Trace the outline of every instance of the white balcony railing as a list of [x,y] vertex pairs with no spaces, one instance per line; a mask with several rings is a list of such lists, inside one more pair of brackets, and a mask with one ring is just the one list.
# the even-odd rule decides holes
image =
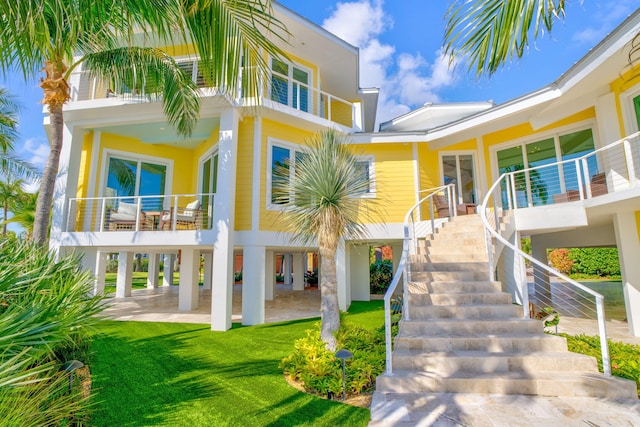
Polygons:
[[500,196],[497,202],[500,207],[506,209],[517,209],[589,199],[606,194],[628,189],[640,184],[640,133],[636,133],[585,155],[572,159],[550,164],[506,173],[498,188]]
[[[351,129],[357,127],[356,106],[352,103],[341,98],[315,88],[284,75],[273,72],[264,86],[260,95],[262,99],[272,101],[309,114],[322,118]],[[103,81],[91,77],[87,71],[73,72],[69,79],[72,101],[84,101],[111,98],[118,101],[128,103],[141,103],[154,101],[159,99],[158,94],[150,95],[146,94],[142,91],[123,86],[118,88],[111,87]],[[205,83],[197,68],[198,61],[184,61],[178,63],[185,72],[191,75],[193,80],[201,88],[203,96],[214,96],[218,93],[215,89],[206,87]],[[250,104],[255,95],[249,94],[241,87],[238,96],[238,102],[245,100]],[[241,82],[246,80],[241,77]]]
[[214,196],[213,192],[196,194],[115,197],[69,198],[66,232],[106,232],[129,231],[166,231],[189,230],[204,230],[211,229]]

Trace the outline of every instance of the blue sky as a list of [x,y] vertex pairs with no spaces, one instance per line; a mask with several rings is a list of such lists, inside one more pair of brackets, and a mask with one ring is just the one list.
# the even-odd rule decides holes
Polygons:
[[[361,52],[361,87],[381,87],[379,120],[384,121],[430,102],[451,102],[493,100],[501,103],[547,85],[555,80],[634,10],[638,5],[637,0],[567,0],[567,20],[555,25],[552,34],[546,34],[531,47],[523,59],[510,64],[490,78],[477,79],[460,66],[451,72],[440,50],[448,1],[402,0],[367,0],[338,2],[330,0],[281,0],[282,4],[315,23],[328,29],[359,48]],[[42,93],[37,81],[24,82],[21,76],[10,75],[0,79],[0,84],[6,87],[17,97],[23,108],[20,120],[20,140],[15,151],[41,168],[48,153],[48,147],[42,123],[42,107],[39,103]]]

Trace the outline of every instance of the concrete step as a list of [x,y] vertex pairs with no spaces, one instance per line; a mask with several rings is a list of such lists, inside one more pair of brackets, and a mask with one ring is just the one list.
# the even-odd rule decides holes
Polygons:
[[486,293],[477,292],[473,293],[409,293],[409,303],[416,306],[429,305],[463,305],[486,304],[512,304],[512,297],[509,293],[490,292]]
[[441,262],[419,263],[412,263],[410,267],[411,274],[417,273],[425,271],[434,272],[462,271],[479,272],[485,272],[488,277],[488,265],[487,260],[483,262]]
[[502,292],[502,286],[501,282],[493,281],[433,281],[431,282],[411,282],[409,285],[409,292],[418,294],[423,293],[428,293],[432,294],[439,293],[445,294],[464,293],[476,293]]
[[[453,245],[451,241],[442,239],[420,239],[418,242],[418,248],[426,248],[443,250],[450,249]],[[459,249],[463,250],[467,248],[478,248],[482,250],[486,251],[485,239],[483,238],[466,237],[456,241],[455,244]]]
[[483,232],[481,226],[477,226],[476,228],[472,227],[468,229],[448,228],[450,229],[443,228],[437,229],[436,233],[430,238],[426,238],[427,241],[437,241],[441,240],[447,242],[447,241],[452,243],[452,245],[460,241],[467,239],[484,239],[484,230]]
[[394,347],[394,356],[396,351],[435,352],[449,352],[472,351],[491,353],[498,353],[502,352],[509,353],[538,352],[567,352],[567,346],[565,338],[541,333],[539,328],[537,332],[514,332],[497,335],[486,335],[488,334],[461,336],[436,336],[412,335],[404,332],[396,336]]
[[[488,259],[487,253],[470,248],[470,253],[458,252],[454,247],[445,252],[432,251],[427,254],[411,255],[410,260],[412,267],[415,265],[424,263],[428,264],[431,263],[456,263],[460,264],[475,263],[487,263]],[[419,266],[417,269],[420,270]]]
[[637,398],[637,391],[635,382],[615,377],[606,377],[600,373],[550,372],[496,372],[487,373],[459,372],[446,377],[430,372],[421,372],[401,370],[395,370],[391,376],[383,375],[378,377],[376,383],[376,391],[384,393],[421,393],[428,392],[459,393],[480,393],[518,395],[560,396],[588,396],[612,399],[632,399]]
[[439,336],[456,337],[479,336],[509,334],[539,334],[543,332],[543,325],[541,321],[528,319],[501,319],[500,321],[481,319],[470,321],[467,319],[461,319],[449,318],[451,319],[407,320],[401,320],[399,326],[401,335],[421,335],[427,337]]
[[[467,270],[465,271],[411,271],[411,277],[412,281],[417,282],[448,281],[474,281],[476,280],[485,281],[489,279],[489,275],[488,271],[471,271]],[[488,270],[487,264],[485,263],[485,270]]]
[[436,372],[438,375],[448,377],[460,372],[492,373],[505,372],[575,372],[598,373],[596,358],[566,351],[552,352],[506,352],[502,353],[475,351],[427,352],[420,352],[408,350],[396,350],[393,354],[393,370],[411,370],[429,372]]
[[411,306],[409,309],[410,318],[415,320],[424,319],[492,319],[493,321],[505,319],[517,319],[522,317],[522,308],[516,305],[498,304],[496,305],[465,305],[461,306],[453,305],[445,305],[447,306],[435,305]]

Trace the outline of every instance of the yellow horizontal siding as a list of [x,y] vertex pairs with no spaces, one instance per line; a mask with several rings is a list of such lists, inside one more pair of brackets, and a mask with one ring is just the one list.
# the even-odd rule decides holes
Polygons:
[[610,83],[610,89],[615,95],[616,106],[619,125],[621,135],[626,135],[622,110],[622,106],[620,100],[620,95],[630,89],[639,84],[640,84],[640,65],[634,63],[634,65],[614,81]]
[[[254,119],[246,118],[239,123],[238,136],[236,183],[235,220],[235,230],[251,230],[252,226],[252,199],[253,175]],[[224,185],[222,182],[217,185]]]

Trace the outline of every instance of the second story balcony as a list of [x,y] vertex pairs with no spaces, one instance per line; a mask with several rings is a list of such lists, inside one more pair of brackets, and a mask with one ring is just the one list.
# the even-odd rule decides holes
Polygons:
[[[273,68],[259,94],[260,104],[272,109],[312,120],[323,119],[349,130],[363,130],[360,102],[354,103],[314,87],[310,74],[292,65],[277,61],[278,65]],[[130,88],[125,85],[117,88],[90,76],[86,71],[72,74],[70,81],[72,102],[92,101],[101,100],[100,106],[135,103],[143,103],[157,101],[157,95],[150,96],[142,91]],[[202,96],[207,97],[219,96],[218,90],[206,86],[203,76],[198,70],[198,60],[179,60],[178,64],[193,80],[201,90]],[[248,93],[241,87],[234,101],[237,105],[256,105],[255,95]],[[87,108],[96,107],[97,103],[87,104]],[[249,72],[246,68],[241,73]],[[247,81],[243,76],[240,81]]]

